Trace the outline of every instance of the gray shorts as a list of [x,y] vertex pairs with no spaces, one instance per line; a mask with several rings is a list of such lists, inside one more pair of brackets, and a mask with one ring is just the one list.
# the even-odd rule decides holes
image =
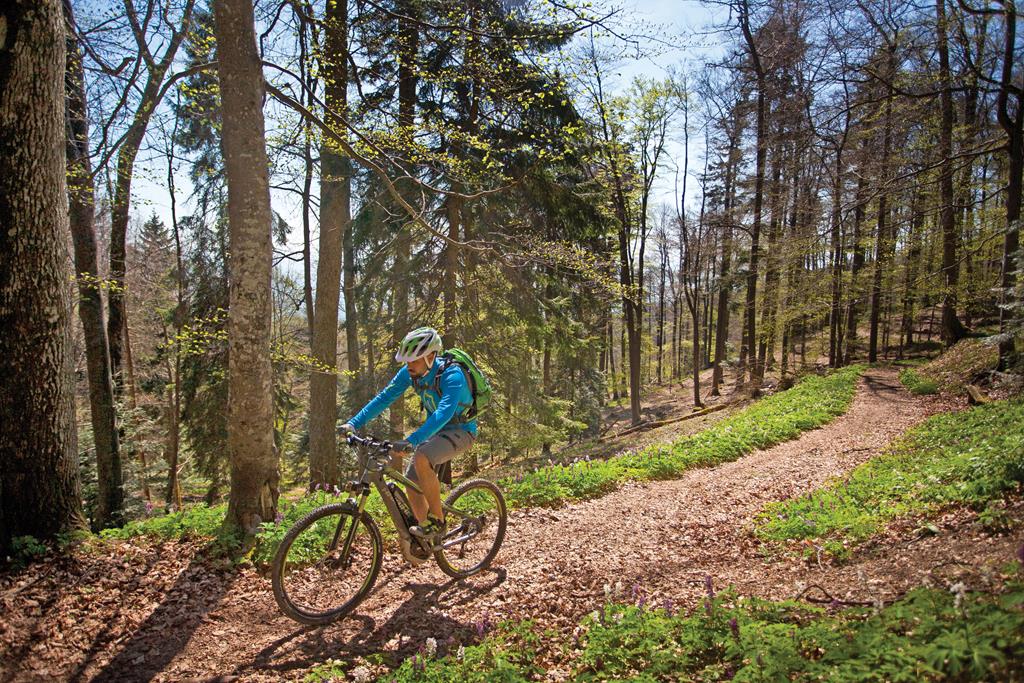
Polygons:
[[[460,428],[450,428],[441,431],[417,447],[415,452],[425,454],[433,467],[446,463],[456,456],[468,450],[475,441],[475,436],[467,430]],[[405,472],[405,476],[414,482],[418,482],[415,466],[415,454],[410,460]]]

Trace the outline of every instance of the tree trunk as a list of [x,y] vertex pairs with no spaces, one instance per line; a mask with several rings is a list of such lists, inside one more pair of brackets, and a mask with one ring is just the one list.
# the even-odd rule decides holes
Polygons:
[[901,336],[899,357],[902,359],[905,349],[913,343],[913,335],[914,303],[918,263],[921,252],[921,234],[924,222],[924,215],[922,209],[923,198],[919,191],[915,196],[911,209],[911,218],[909,232],[907,239],[909,244],[904,284],[904,291],[901,322]]
[[858,281],[860,272],[863,267],[865,259],[864,247],[861,242],[862,238],[861,230],[864,218],[865,210],[866,177],[865,169],[861,169],[855,201],[852,243],[853,251],[846,326],[846,351],[843,364],[848,364],[852,361],[857,332],[859,299],[862,294]]
[[724,379],[724,370],[722,365],[727,359],[727,347],[730,317],[730,297],[732,285],[731,278],[732,225],[733,215],[732,211],[735,199],[735,160],[740,117],[737,112],[734,116],[735,126],[734,133],[729,139],[728,158],[726,164],[723,213],[724,220],[721,257],[720,280],[714,364],[711,392],[712,396],[720,396],[720,387]]
[[93,526],[98,529],[121,525],[123,521],[123,487],[121,458],[108,344],[94,227],[94,196],[89,147],[88,121],[83,64],[77,40],[70,27],[74,24],[73,11],[70,0],[64,0],[63,7],[69,27],[66,42],[67,165],[69,214],[79,295],[78,310],[84,333],[91,419],[97,466],[98,493],[93,515]]
[[956,230],[952,151],[953,107],[950,73],[945,0],[936,0],[937,44],[940,66],[940,106],[941,112],[939,138],[939,152],[942,158],[940,173],[940,220],[943,244],[942,266],[943,286],[942,321],[942,339],[948,348],[968,334],[957,316],[957,294],[959,275],[959,265],[956,254],[959,238]]
[[0,39],[0,254],[0,330],[0,432],[0,552],[7,550],[13,537],[26,535],[50,539],[59,532],[82,524],[70,346],[71,336],[67,234],[69,229],[65,145],[65,35],[61,4],[55,0],[8,3],[0,9],[0,24],[5,30],[6,40]]
[[[891,148],[892,108],[892,94],[890,90],[886,101],[885,108],[882,153],[878,178],[881,189],[878,196],[875,260],[870,301],[870,318],[868,362],[873,363],[877,361],[878,349],[878,340],[883,278],[888,264],[890,251],[893,245],[889,235],[888,216],[888,200],[889,160]],[[888,74],[892,74],[896,71],[893,62],[894,57],[890,56]]]
[[832,191],[831,230],[831,304],[829,318],[830,325],[829,366],[835,368],[842,364],[842,340],[843,332],[840,320],[841,313],[843,249],[842,233],[843,161],[844,142],[837,147]]
[[751,231],[751,250],[747,278],[747,286],[745,306],[745,343],[746,355],[741,348],[741,364],[740,373],[742,378],[744,357],[749,366],[750,380],[758,387],[763,379],[764,369],[756,360],[756,293],[758,278],[759,241],[761,229],[765,170],[767,150],[766,111],[767,107],[765,73],[757,46],[749,22],[749,9],[745,0],[741,5],[740,23],[755,70],[757,85],[756,130],[756,156],[753,213],[753,223]]
[[776,146],[773,152],[773,176],[771,182],[771,216],[768,233],[768,243],[766,251],[766,268],[761,318],[761,336],[758,346],[757,364],[763,377],[764,370],[772,369],[774,364],[774,352],[778,306],[780,273],[779,260],[776,247],[782,220],[782,176],[781,171],[784,164],[780,146]]
[[[1016,36],[1016,12],[1014,3],[1005,3],[1003,7],[1004,23],[1004,44],[1000,84],[996,107],[997,118],[1007,137],[1007,157],[1009,176],[1006,197],[1006,231],[1004,237],[1000,282],[1004,297],[1013,297],[1019,265],[1016,262],[1018,249],[1022,198],[1022,184],[1024,180],[1024,99],[1014,85],[1013,69],[1015,64]],[[1015,341],[1010,329],[1013,312],[1005,306],[1000,309],[1000,329],[1002,336],[999,345],[999,370],[1007,371],[1015,361]],[[1012,90],[1017,101],[1014,115],[1010,116],[1009,98]]]
[[219,81],[222,98],[222,144],[228,190],[230,296],[228,330],[229,375],[228,446],[231,463],[231,489],[226,523],[251,536],[257,532],[261,523],[275,520],[279,478],[278,457],[273,441],[273,386],[270,356],[271,318],[271,273],[272,251],[269,181],[262,106],[263,78],[255,37],[253,4],[247,0],[214,0]]
[[[321,148],[322,177],[321,182],[320,227],[316,281],[316,298],[311,353],[318,366],[311,372],[310,383],[309,433],[310,443],[310,487],[320,484],[338,485],[340,476],[335,433],[337,416],[337,370],[338,320],[344,240],[350,221],[351,168],[349,159],[336,151],[331,142]],[[348,6],[346,0],[330,0],[327,5],[324,28],[325,45],[322,63],[325,76],[326,122],[335,132],[345,135],[343,120],[347,115],[348,55]]]
[[[410,145],[414,137],[418,79],[416,63],[419,47],[416,5],[410,0],[402,0],[398,5],[400,17],[398,21],[398,121],[401,137]],[[410,324],[408,312],[409,300],[409,263],[411,252],[411,237],[406,227],[399,227],[400,233],[396,240],[395,286],[393,293],[395,299],[393,333],[395,347],[409,330]],[[390,411],[390,424],[393,437],[404,437],[405,399],[401,397],[392,404]],[[396,185],[400,191],[409,192],[408,182],[400,182]]]
[[659,252],[660,256],[660,277],[658,303],[658,317],[656,342],[657,350],[657,368],[656,375],[658,384],[661,385],[663,381],[663,353],[665,322],[665,294],[666,274],[668,263],[667,247],[664,243],[665,236],[663,231],[662,237],[663,237]]

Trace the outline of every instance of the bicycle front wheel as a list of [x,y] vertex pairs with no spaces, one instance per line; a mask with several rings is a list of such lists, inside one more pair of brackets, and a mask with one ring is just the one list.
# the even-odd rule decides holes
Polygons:
[[275,597],[283,613],[301,623],[315,625],[330,623],[346,615],[360,603],[371,590],[380,570],[382,558],[382,539],[377,525],[365,512],[358,516],[350,504],[332,504],[314,510],[298,521],[285,535],[275,555],[272,566],[272,584]]
[[507,511],[505,501],[499,488],[491,482],[483,479],[465,481],[451,492],[445,503],[456,512],[449,511],[447,517],[449,525],[439,548],[435,552],[435,557],[442,571],[455,578],[464,578],[475,574],[490,565],[500,548],[505,536],[507,524]]

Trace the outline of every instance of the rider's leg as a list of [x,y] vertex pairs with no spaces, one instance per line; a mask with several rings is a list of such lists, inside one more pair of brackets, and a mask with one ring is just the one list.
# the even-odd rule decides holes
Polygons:
[[[440,495],[440,483],[428,458],[423,452],[416,452],[415,457],[415,466],[420,486],[423,490],[423,496],[417,496],[421,498],[425,497],[431,515],[439,520],[444,519]],[[417,515],[419,521],[426,521],[426,515],[421,516]]]
[[475,439],[470,432],[460,429],[443,431],[432,437],[418,447],[405,473],[408,478],[418,483],[427,497],[409,488],[407,494],[418,522],[425,523],[429,512],[440,519],[444,517],[440,497],[440,486],[434,467],[450,460],[455,456],[471,447]]
[[417,521],[423,523],[426,521],[428,512],[428,505],[426,500],[423,495],[410,488],[407,488],[407,496]]

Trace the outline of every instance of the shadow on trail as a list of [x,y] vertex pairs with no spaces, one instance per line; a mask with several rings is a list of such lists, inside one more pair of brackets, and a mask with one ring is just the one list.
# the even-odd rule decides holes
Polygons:
[[[503,568],[487,570],[469,579],[449,581],[443,584],[407,583],[405,589],[414,592],[386,621],[379,623],[373,617],[357,612],[337,624],[321,627],[301,627],[271,643],[261,650],[252,661],[236,668],[232,674],[242,676],[247,672],[266,671],[286,672],[307,669],[329,658],[350,664],[355,658],[381,652],[397,636],[398,650],[387,654],[389,666],[396,666],[405,658],[423,649],[428,638],[433,638],[439,644],[439,654],[443,655],[459,645],[479,638],[479,626],[472,622],[464,623],[447,616],[447,612],[457,606],[473,602],[502,584],[508,575]],[[282,653],[282,648],[290,645],[289,651]]]
[[91,680],[97,683],[106,683],[132,681],[149,681],[161,673],[184,648],[199,625],[206,619],[206,615],[218,606],[237,578],[236,574],[213,571],[206,561],[207,551],[199,551],[179,575],[173,586],[164,593],[162,601],[143,623],[138,626],[117,654],[95,677],[90,679],[86,672],[89,665],[95,657],[93,653],[79,665],[69,680]]

